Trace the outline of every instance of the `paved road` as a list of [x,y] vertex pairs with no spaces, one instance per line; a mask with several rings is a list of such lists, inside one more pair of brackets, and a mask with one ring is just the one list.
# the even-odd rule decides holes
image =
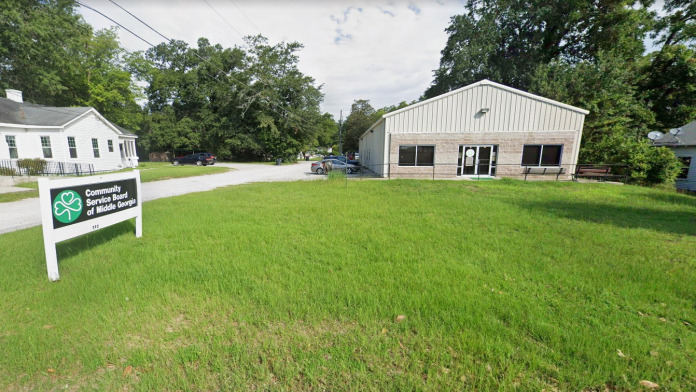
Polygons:
[[[302,162],[292,165],[284,165],[280,166],[260,164],[236,164],[218,163],[219,166],[227,166],[236,169],[226,173],[142,183],[143,200],[147,201],[189,193],[206,191],[225,186],[256,182],[268,182],[324,179],[325,177],[310,173],[310,162]],[[41,224],[41,218],[38,198],[31,198],[9,203],[0,203],[0,234],[39,225]]]

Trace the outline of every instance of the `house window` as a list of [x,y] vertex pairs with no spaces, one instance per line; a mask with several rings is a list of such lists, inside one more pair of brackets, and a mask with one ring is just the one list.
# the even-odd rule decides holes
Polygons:
[[399,166],[433,166],[434,162],[434,154],[435,146],[427,146],[406,145],[402,146],[399,146]]
[[109,152],[113,152],[114,150],[113,146],[113,142],[112,140],[108,140],[108,150]]
[[15,136],[6,135],[6,141],[9,148],[9,154],[11,159],[15,159],[18,158],[18,152],[16,143]]
[[52,150],[51,146],[50,137],[48,136],[41,136],[40,139],[44,158],[52,158]]
[[69,148],[70,158],[77,158],[77,151],[76,142],[74,137],[68,137],[68,144]]
[[525,145],[523,149],[522,162],[522,166],[560,166],[562,153],[563,145]]
[[691,161],[692,157],[678,157],[681,162],[683,166],[679,174],[678,175],[677,179],[687,179],[688,177],[690,165],[691,165]]
[[93,138],[92,141],[92,146],[95,159],[100,157],[98,142],[98,139]]

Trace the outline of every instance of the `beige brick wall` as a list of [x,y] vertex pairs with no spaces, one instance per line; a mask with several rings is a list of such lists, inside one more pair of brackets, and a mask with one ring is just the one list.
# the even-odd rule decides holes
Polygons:
[[[389,177],[418,178],[449,178],[456,177],[459,145],[498,145],[497,164],[497,177],[524,178],[523,169],[521,165],[523,148],[524,144],[563,144],[563,151],[560,164],[565,170],[565,174],[559,177],[567,180],[573,171],[576,163],[574,154],[577,131],[558,131],[556,132],[508,132],[455,134],[435,133],[411,134],[391,134],[391,139],[389,155]],[[402,167],[398,166],[399,145],[435,145],[435,167]],[[530,175],[529,179],[556,180],[556,175]]]

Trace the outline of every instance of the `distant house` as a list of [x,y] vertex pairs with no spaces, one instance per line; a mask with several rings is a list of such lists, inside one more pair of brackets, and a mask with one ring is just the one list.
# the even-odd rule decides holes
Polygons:
[[696,120],[685,125],[670,131],[660,138],[653,141],[653,145],[658,146],[671,147],[684,166],[684,167],[679,175],[676,183],[676,187],[683,190],[696,191]]
[[13,160],[25,158],[41,158],[47,161],[92,164],[95,171],[106,171],[138,166],[138,158],[136,152],[136,135],[108,121],[93,108],[87,107],[51,107],[23,102],[21,90],[6,90],[7,98],[0,98],[0,160]]
[[473,84],[384,115],[360,137],[359,148],[361,165],[384,177],[444,178],[476,176],[481,177],[523,177],[526,172],[538,177],[553,172],[569,179],[577,163],[584,118],[588,111],[486,80]]

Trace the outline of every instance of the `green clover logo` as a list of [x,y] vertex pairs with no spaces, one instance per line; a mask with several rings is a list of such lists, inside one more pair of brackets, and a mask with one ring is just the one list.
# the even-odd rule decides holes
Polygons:
[[53,205],[53,216],[59,221],[66,224],[75,221],[80,215],[82,211],[83,205],[81,197],[74,191],[70,190],[66,190],[58,194],[54,200]]

